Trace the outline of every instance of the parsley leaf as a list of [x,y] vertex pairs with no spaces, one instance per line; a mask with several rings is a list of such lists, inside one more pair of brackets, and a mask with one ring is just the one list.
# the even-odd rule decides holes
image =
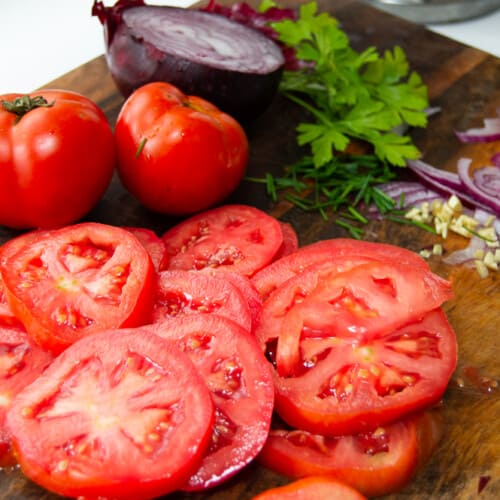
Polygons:
[[315,1],[301,5],[297,20],[285,20],[272,23],[280,42],[287,46],[295,48],[297,58],[305,61],[304,67],[295,71],[284,71],[280,89],[290,99],[306,108],[316,118],[316,123],[301,124],[297,127],[299,145],[310,145],[314,166],[319,167],[331,161],[336,152],[344,152],[352,140],[360,140],[372,144],[376,157],[395,166],[405,166],[406,160],[418,157],[419,153],[409,136],[398,136],[393,130],[402,125],[425,127],[427,123],[425,109],[428,105],[427,90],[419,75],[409,71],[409,65],[404,51],[399,47],[387,51],[381,56],[373,46],[359,53],[351,48],[348,36],[339,26],[338,21],[327,13],[318,13]]

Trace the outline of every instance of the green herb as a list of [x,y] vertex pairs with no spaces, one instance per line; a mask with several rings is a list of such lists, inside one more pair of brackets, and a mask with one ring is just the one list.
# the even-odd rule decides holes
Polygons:
[[139,144],[138,149],[137,149],[135,154],[135,158],[138,158],[142,152],[146,144],[147,140],[147,138],[143,138]]
[[318,211],[326,220],[328,216],[327,211],[337,212],[341,208],[345,208],[347,212],[339,214],[356,223],[364,224],[368,222],[355,207],[362,205],[367,206],[374,203],[381,213],[387,213],[395,207],[395,201],[378,188],[377,185],[393,180],[396,176],[386,163],[379,161],[374,155],[341,155],[333,157],[328,163],[316,167],[312,157],[308,156],[285,169],[283,176],[275,177],[268,173],[264,179],[247,177],[246,180],[265,184],[267,193],[274,201],[278,201],[278,191],[286,191],[282,198],[307,211]]
[[[301,5],[298,20],[287,20],[271,23],[283,45],[295,48],[297,58],[305,63],[302,69],[284,72],[279,90],[289,99],[307,110],[312,120],[297,126],[297,141],[300,146],[309,146],[311,154],[286,169],[282,177],[273,177],[270,173],[263,179],[246,179],[265,184],[268,195],[277,202],[278,191],[286,190],[284,199],[305,210],[317,210],[326,220],[329,211],[337,212],[341,207],[346,209],[336,223],[345,228],[355,237],[361,237],[362,231],[358,226],[368,222],[355,207],[374,203],[382,214],[388,214],[395,209],[396,202],[376,187],[380,183],[389,182],[396,177],[392,167],[405,166],[407,159],[416,159],[420,154],[408,135],[400,135],[394,131],[406,125],[424,127],[428,123],[425,110],[428,106],[427,90],[418,74],[411,72],[404,52],[399,46],[381,56],[373,46],[359,53],[351,48],[347,34],[341,30],[336,19],[327,13],[318,13],[316,2]],[[352,140],[370,145],[374,154],[353,155],[345,153]],[[264,11],[275,4],[273,0],[264,0],[259,10]]]
[[353,139],[367,142],[373,146],[374,153],[380,160],[396,166],[404,166],[407,159],[416,159],[420,154],[408,135],[399,135],[393,130],[404,125],[425,127],[427,123],[425,109],[428,105],[427,90],[418,74],[411,72],[404,51],[398,46],[380,56],[373,46],[359,53],[351,48],[347,34],[339,28],[338,21],[327,13],[318,13],[315,1],[300,6],[298,20],[284,20],[272,24],[280,42],[296,49],[297,58],[305,62],[305,67],[299,70],[284,72],[280,90],[289,98],[309,111],[315,121],[300,124],[297,129],[299,145],[310,145],[315,168],[330,162],[336,151],[344,152]]

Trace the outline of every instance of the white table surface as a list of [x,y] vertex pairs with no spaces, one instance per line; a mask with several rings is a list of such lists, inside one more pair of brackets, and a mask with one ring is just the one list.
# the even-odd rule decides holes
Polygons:
[[[48,82],[103,53],[104,47],[102,26],[96,17],[91,16],[92,0],[0,0],[0,94],[11,92],[26,93],[44,85]],[[431,26],[429,28],[449,37],[491,53],[500,57],[500,10],[482,17],[464,22]],[[190,5],[195,0],[150,0],[145,3],[175,5],[183,7]],[[105,5],[113,5],[115,1],[104,1]]]

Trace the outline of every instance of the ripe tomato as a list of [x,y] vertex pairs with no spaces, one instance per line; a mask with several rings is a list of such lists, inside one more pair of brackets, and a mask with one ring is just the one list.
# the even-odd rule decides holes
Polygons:
[[248,302],[241,292],[239,288],[230,281],[219,275],[211,275],[194,271],[176,270],[178,271],[164,271],[159,273],[157,294],[153,307],[153,321],[158,322],[162,320],[192,314],[215,314],[229,318],[248,331],[252,331],[252,316]]
[[393,493],[406,485],[429,459],[437,447],[443,432],[442,417],[438,409],[432,409],[362,434],[327,437],[301,430],[272,429],[259,458],[261,463],[276,472],[292,478],[319,476],[333,478],[348,484],[368,497],[375,497]]
[[297,480],[283,486],[270,489],[252,498],[252,500],[349,500],[367,500],[364,496],[353,488],[337,480],[328,477],[318,476],[312,476]]
[[209,391],[190,359],[170,342],[142,329],[107,330],[85,337],[60,354],[40,377],[19,393],[7,415],[7,425],[20,466],[25,475],[48,490],[71,497],[139,499],[160,496],[180,487],[197,468],[210,440],[214,410]]
[[118,116],[115,132],[118,157],[118,172],[125,187],[142,203],[151,210],[169,214],[190,214],[207,208],[225,199],[238,185],[244,173],[248,157],[248,142],[242,127],[230,116],[222,112],[212,104],[196,96],[186,96],[177,88],[167,83],[155,82],[139,88],[127,99]]
[[56,227],[75,222],[88,212],[97,202],[104,193],[110,182],[115,166],[115,149],[113,133],[104,114],[96,104],[80,94],[59,90],[43,90],[28,95],[8,94],[0,97],[0,224],[14,228]]
[[162,237],[166,245],[169,258],[168,269],[203,270],[201,269],[214,270],[220,269],[233,271],[250,277],[257,271],[270,263],[282,244],[283,235],[279,222],[259,209],[250,206],[240,205],[226,205],[203,212],[187,219],[168,230]]
[[188,354],[198,369],[211,392],[215,405],[215,420],[211,444],[200,467],[191,477],[183,489],[190,491],[197,491],[212,487],[230,478],[244,467],[258,454],[267,438],[273,410],[274,391],[271,371],[254,337],[231,320],[215,315],[191,315],[153,325],[150,328],[159,335],[173,340],[179,348]]
[[57,353],[81,337],[104,328],[135,326],[149,321],[155,289],[155,274],[149,255],[137,239],[129,232],[124,229],[96,223],[82,223],[55,230],[29,233],[11,241],[2,247],[0,254],[0,270],[9,304],[15,315],[21,320],[29,334],[38,344]]
[[53,360],[53,356],[34,344],[22,328],[7,325],[0,323],[0,467],[15,464],[15,459],[11,451],[10,436],[5,427],[5,416],[15,397],[21,390],[37,378],[40,374]]

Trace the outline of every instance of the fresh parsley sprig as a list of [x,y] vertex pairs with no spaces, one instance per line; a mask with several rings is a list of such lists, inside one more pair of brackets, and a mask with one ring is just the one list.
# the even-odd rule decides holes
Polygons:
[[[393,167],[406,166],[406,160],[418,158],[419,153],[410,136],[396,132],[410,127],[425,127],[427,123],[426,109],[429,105],[426,87],[417,73],[411,71],[404,51],[399,47],[380,55],[373,46],[359,53],[352,48],[347,34],[341,29],[337,20],[328,13],[319,13],[315,1],[300,6],[298,17],[270,23],[280,43],[295,49],[300,69],[284,72],[279,90],[288,98],[308,111],[311,119],[297,126],[297,141],[299,145],[309,147],[310,154],[295,164],[287,167],[280,178],[267,173],[264,179],[246,178],[265,184],[268,195],[277,202],[279,191],[284,191],[284,199],[305,210],[317,210],[326,220],[329,211],[337,212],[335,223],[347,229],[353,237],[361,238],[363,232],[360,227],[368,222],[357,208],[374,203],[380,212],[390,217],[396,216],[396,202],[377,188],[377,184],[388,182],[396,177]],[[372,150],[372,154],[347,154],[353,141],[366,145]],[[272,0],[263,0],[259,12],[278,5]]]
[[287,19],[271,24],[280,42],[287,46],[295,48],[297,58],[305,62],[301,69],[284,72],[280,88],[284,95],[310,112],[314,121],[299,124],[297,140],[300,145],[310,145],[314,167],[319,167],[331,161],[336,152],[344,152],[353,139],[371,144],[376,158],[395,166],[404,166],[407,159],[416,159],[420,153],[408,135],[400,135],[393,130],[403,125],[424,127],[428,123],[425,110],[428,106],[427,90],[419,75],[409,71],[409,65],[403,50],[399,46],[381,56],[373,46],[359,53],[351,47],[347,34],[340,28],[337,20],[326,12],[318,13],[315,1],[300,6],[298,20]]

